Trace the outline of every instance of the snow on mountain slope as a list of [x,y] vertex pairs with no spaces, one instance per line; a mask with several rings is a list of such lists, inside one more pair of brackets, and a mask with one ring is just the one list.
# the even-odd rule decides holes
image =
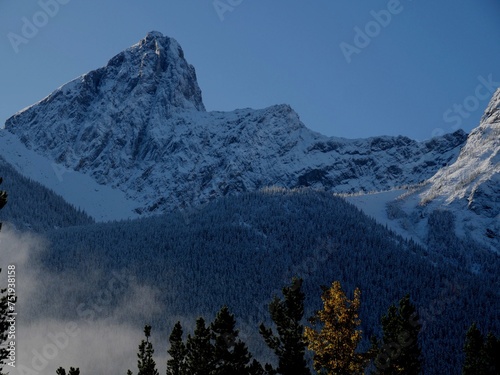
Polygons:
[[124,192],[112,187],[98,184],[95,180],[88,175],[61,167],[48,158],[29,150],[13,135],[4,131],[0,131],[0,148],[6,161],[25,176],[42,184],[57,193],[78,208],[84,209],[90,216],[99,221],[110,221],[137,217],[133,210],[136,206],[135,202],[126,198]]
[[500,210],[500,89],[495,93],[482,118],[480,125],[471,132],[455,163],[441,170],[429,180],[430,186],[426,191],[421,194],[422,202],[424,204],[435,199],[444,199],[446,203],[462,200],[467,202],[467,207],[476,213],[488,217],[498,217]]
[[[426,242],[428,230],[427,221],[431,213],[436,210],[447,210],[453,213],[455,218],[453,231],[461,238],[471,239],[487,248],[500,253],[500,89],[498,89],[491,100],[481,120],[480,125],[471,132],[456,161],[448,166],[442,168],[432,177],[418,187],[413,187],[404,194],[392,198],[388,195],[365,195],[361,197],[348,197],[350,201],[381,222],[387,225],[397,233],[419,239],[422,244]],[[386,212],[380,211],[380,204],[376,205],[373,200],[380,200],[386,204]],[[378,211],[371,212],[374,205],[379,208]]]
[[[467,136],[461,131],[419,143],[404,137],[377,137],[353,140],[326,137],[307,129],[293,110],[288,105],[278,105],[259,110],[241,109],[230,112],[205,112],[194,68],[186,62],[178,42],[153,31],[137,44],[112,58],[106,66],[86,74],[63,86],[41,101],[9,118],[5,125],[6,130],[16,136],[26,147],[60,166],[92,178],[99,184],[118,189],[124,193],[126,202],[134,202],[134,213],[143,215],[199,205],[224,195],[256,190],[271,185],[286,187],[308,186],[339,192],[350,192],[384,190],[398,186],[418,183],[432,176],[440,168],[454,161]],[[92,200],[85,199],[85,208],[89,213]],[[67,193],[68,201],[77,205]]]

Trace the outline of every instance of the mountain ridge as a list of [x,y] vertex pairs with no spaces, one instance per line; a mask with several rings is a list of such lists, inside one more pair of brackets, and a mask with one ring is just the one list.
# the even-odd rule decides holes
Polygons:
[[47,158],[59,167],[89,175],[100,184],[121,190],[136,207],[135,213],[145,215],[160,213],[176,208],[194,207],[225,195],[255,190],[271,185],[289,188],[304,186],[339,192],[352,192],[379,190],[417,183],[429,178],[441,167],[454,161],[467,135],[462,131],[418,143],[405,137],[377,137],[353,140],[324,136],[310,130],[301,122],[297,113],[289,105],[277,105],[258,110],[240,109],[230,112],[206,112],[193,68],[185,59],[181,48],[176,41],[153,31],[138,43],[113,57],[106,66],[88,73],[64,85],[43,100],[9,118],[5,125],[6,131],[16,136],[29,149]]

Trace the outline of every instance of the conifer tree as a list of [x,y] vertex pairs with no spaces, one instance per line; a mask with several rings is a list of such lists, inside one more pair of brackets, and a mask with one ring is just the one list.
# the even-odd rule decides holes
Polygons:
[[308,347],[314,354],[313,358],[314,368],[319,374],[336,375],[363,374],[366,366],[366,355],[357,352],[357,348],[362,336],[362,331],[358,328],[361,323],[358,312],[360,307],[360,292],[358,288],[354,292],[354,300],[349,300],[342,290],[340,282],[335,281],[329,289],[325,288],[322,295],[323,309],[317,312],[311,320],[313,326],[319,325],[318,330],[309,327],[305,328],[304,335],[308,343]]
[[193,336],[188,335],[186,346],[187,350],[186,359],[186,363],[187,373],[191,375],[211,375],[215,369],[214,362],[214,349],[211,343],[211,333],[210,329],[206,327],[205,320],[201,317],[196,320],[196,327]]
[[277,336],[271,328],[267,328],[263,323],[260,327],[260,333],[263,337],[266,343],[274,352],[278,358],[278,366],[276,370],[272,369],[268,364],[265,370],[270,373],[276,372],[283,375],[311,375],[305,359],[305,353],[306,345],[303,334],[305,329],[301,322],[304,314],[304,302],[305,296],[301,289],[302,285],[302,279],[297,278],[293,278],[291,285],[287,286],[282,289],[284,300],[275,297],[269,306],[269,310],[272,320],[276,326],[277,332]]
[[483,347],[483,356],[485,361],[486,367],[485,365],[486,374],[491,375],[500,374],[500,339],[494,336],[492,332],[489,332],[485,340]]
[[186,375],[186,358],[187,350],[182,338],[183,334],[183,330],[180,322],[177,322],[174,327],[172,332],[169,338],[170,348],[168,352],[171,357],[167,362],[167,375]]
[[463,367],[462,372],[463,375],[473,375],[480,374],[481,363],[481,359],[483,343],[483,337],[481,333],[474,322],[469,329],[466,334],[466,340],[464,346],[464,350],[465,358]]
[[[149,338],[151,335],[151,326],[146,325],[144,329],[146,340],[142,340],[139,346],[139,352],[137,353],[138,359],[138,375],[160,375],[156,369],[156,364],[153,358],[154,350],[151,342],[149,342]],[[126,375],[131,375],[132,373],[129,369]]]
[[500,372],[500,362],[498,353],[500,352],[500,340],[497,338],[490,332],[485,340],[475,323],[473,323],[467,332],[464,347],[465,360],[462,370],[462,375],[498,375]]
[[235,329],[236,322],[233,314],[230,313],[228,308],[225,305],[217,314],[215,320],[210,326],[212,333],[212,339],[214,343],[214,351],[215,369],[214,374],[221,375],[245,374],[250,375],[260,373],[264,370],[257,361],[250,362],[252,357],[245,343],[238,339],[239,331]]
[[421,327],[417,310],[410,300],[410,296],[408,294],[399,301],[399,306],[391,305],[388,310],[387,314],[382,317],[382,340],[374,345],[375,358],[374,360],[375,370],[372,374],[381,375],[403,374],[414,375],[418,375],[421,371],[421,352],[418,337]]

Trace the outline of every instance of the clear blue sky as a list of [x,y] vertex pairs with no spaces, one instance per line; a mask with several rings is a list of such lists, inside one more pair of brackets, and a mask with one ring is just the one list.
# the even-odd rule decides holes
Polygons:
[[[187,59],[196,69],[207,110],[231,110],[244,107],[261,108],[275,104],[289,103],[308,127],[323,134],[352,138],[400,134],[421,140],[443,131],[450,132],[459,127],[469,131],[476,126],[492,92],[480,77],[500,83],[500,2],[496,0],[389,0],[323,0],[313,1],[291,0],[134,0],[1,0],[0,5],[0,123],[19,110],[39,100],[64,83],[106,63],[112,56],[143,38],[148,31],[157,30],[179,41]],[[340,46],[343,42],[357,49],[348,62]],[[37,23],[36,36],[23,26],[26,20]],[[371,34],[368,41],[357,35],[356,27]],[[59,9],[42,7],[41,3],[49,4],[58,1]],[[227,6],[217,13],[213,3]],[[13,33],[25,40],[20,45]],[[382,12],[377,22],[373,12]]]

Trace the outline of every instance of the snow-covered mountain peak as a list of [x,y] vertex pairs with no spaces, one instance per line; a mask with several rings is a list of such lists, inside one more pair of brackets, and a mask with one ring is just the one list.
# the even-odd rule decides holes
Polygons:
[[467,207],[477,213],[489,217],[496,217],[500,212],[500,88],[494,95],[483,115],[480,125],[471,132],[456,161],[449,166],[440,170],[429,180],[430,186],[421,195],[421,203],[427,203],[436,199],[450,203],[463,200],[467,202]]
[[24,126],[32,126],[25,122],[26,116],[30,118],[30,124],[48,120],[67,130],[71,127],[77,128],[84,118],[102,130],[114,124],[122,127],[134,123],[133,117],[140,117],[140,124],[150,124],[157,118],[170,118],[183,111],[205,111],[194,67],[185,60],[183,51],[178,42],[171,38],[165,37],[160,32],[151,32],[138,43],[114,56],[105,66],[87,73],[64,85],[36,104],[17,113],[6,121],[5,127],[14,132],[23,130],[15,127]]
[[[374,191],[422,182],[430,177],[441,167],[454,161],[466,138],[464,132],[458,132],[424,142],[417,142],[405,137],[376,137],[352,140],[324,136],[307,129],[295,111],[286,103],[262,109],[239,109],[231,112],[205,111],[193,67],[187,63],[180,45],[173,39],[152,31],[136,44],[111,58],[106,66],[88,73],[61,87],[41,101],[6,120],[6,130],[17,138],[20,143],[60,168],[84,174],[100,184],[121,190],[135,207],[135,213],[147,215],[181,207],[196,206],[225,195],[257,190],[267,186],[296,187],[303,186],[338,192]],[[5,141],[3,153],[11,146]],[[8,162],[17,162],[5,155]]]

